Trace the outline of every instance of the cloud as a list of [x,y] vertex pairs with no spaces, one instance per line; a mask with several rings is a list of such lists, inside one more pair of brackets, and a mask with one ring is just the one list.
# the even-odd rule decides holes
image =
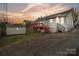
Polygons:
[[[68,9],[69,8],[64,5],[65,4],[56,3],[28,3],[26,7],[21,11],[21,13],[8,12],[8,17],[11,21],[12,20],[17,23],[18,21],[18,23],[23,21],[24,20],[36,20],[38,17],[43,16],[51,15],[52,14],[63,11],[64,10]],[[5,13],[2,11],[0,11],[0,13]]]
[[67,9],[67,8],[64,4],[56,3],[40,3],[42,4],[38,3],[40,4],[36,3],[38,4],[31,3],[33,4],[28,4],[26,8],[21,11],[25,14],[28,14],[32,16],[33,18],[31,19],[35,19],[41,16],[44,16],[56,13],[57,12]]
[[[8,12],[7,11],[8,22],[11,22],[12,21],[16,23],[22,22],[25,16],[21,13]],[[0,20],[1,20],[6,16],[4,11],[0,11]]]

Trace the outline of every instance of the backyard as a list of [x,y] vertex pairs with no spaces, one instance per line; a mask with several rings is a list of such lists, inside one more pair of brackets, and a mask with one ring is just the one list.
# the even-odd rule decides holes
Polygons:
[[[0,47],[2,47],[12,44],[16,42],[22,41],[26,39],[27,41],[29,39],[32,38],[43,35],[45,35],[45,33],[35,32],[29,31],[28,30],[26,34],[15,35],[11,35],[5,36],[0,39]],[[28,39],[27,39],[27,38],[28,38]]]
[[47,4],[41,3],[43,4],[36,3],[30,4],[32,3],[22,3],[24,4],[20,3],[19,4],[17,3],[10,3],[12,4],[7,3],[4,3],[0,4],[0,56],[78,56],[79,54],[79,23],[78,25],[79,21],[79,8],[78,6],[79,4],[69,4],[71,3],[67,4],[63,3],[64,4],[60,4],[54,3],[56,4],[45,3]]
[[68,55],[70,53],[71,54],[72,52],[73,55],[76,54],[76,49],[78,48],[79,44],[79,35],[78,37],[79,33],[79,30],[78,29],[71,32],[61,33],[49,33],[45,34],[47,33],[32,32],[28,33],[24,35],[19,35],[11,36],[7,36],[2,39],[1,40],[2,43],[0,43],[1,44],[0,47],[1,45],[0,50],[0,55],[1,55],[4,56],[2,55],[8,56],[6,55],[11,56],[52,56],[56,55],[54,56],[59,55]]

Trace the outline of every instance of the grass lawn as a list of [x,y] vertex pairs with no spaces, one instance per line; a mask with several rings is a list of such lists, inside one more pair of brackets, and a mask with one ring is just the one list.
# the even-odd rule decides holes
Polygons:
[[8,45],[17,41],[24,40],[25,39],[34,38],[40,36],[45,35],[45,33],[35,32],[28,31],[26,34],[20,35],[16,35],[6,36],[1,39],[0,40],[0,47],[2,47]]

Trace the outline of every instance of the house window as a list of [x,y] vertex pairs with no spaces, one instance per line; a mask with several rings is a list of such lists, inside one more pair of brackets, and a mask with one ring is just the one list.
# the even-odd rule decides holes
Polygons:
[[50,19],[50,23],[54,22],[53,21],[53,19]]
[[18,31],[19,29],[17,26],[16,30]]
[[64,17],[61,17],[60,19],[60,23],[63,24],[64,24]]
[[56,22],[59,23],[59,17],[56,17]]

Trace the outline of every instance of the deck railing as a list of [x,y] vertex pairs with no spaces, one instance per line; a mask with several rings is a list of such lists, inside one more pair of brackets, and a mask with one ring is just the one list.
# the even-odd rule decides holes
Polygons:
[[65,27],[58,23],[57,24],[57,29],[61,31],[62,32],[66,31],[65,30]]

